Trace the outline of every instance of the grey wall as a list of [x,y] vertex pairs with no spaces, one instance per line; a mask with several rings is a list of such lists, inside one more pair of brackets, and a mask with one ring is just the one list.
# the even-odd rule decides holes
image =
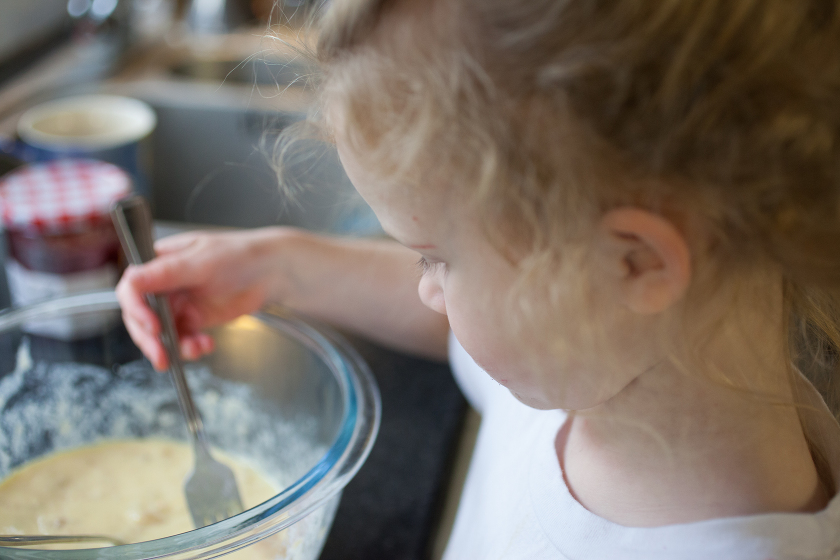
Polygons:
[[46,38],[67,23],[70,19],[67,13],[67,0],[0,0],[0,63],[20,50]]

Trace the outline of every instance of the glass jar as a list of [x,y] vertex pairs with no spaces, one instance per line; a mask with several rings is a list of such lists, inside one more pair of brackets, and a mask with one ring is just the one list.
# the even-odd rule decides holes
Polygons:
[[[49,162],[25,165],[0,179],[0,205],[7,244],[6,273],[13,305],[18,306],[74,293],[111,288],[115,286],[119,275],[120,246],[109,212],[111,203],[131,192],[131,181],[127,173],[112,164],[88,159],[66,159]],[[59,322],[31,327],[41,334],[67,339],[86,337],[98,326],[89,320],[84,322]]]

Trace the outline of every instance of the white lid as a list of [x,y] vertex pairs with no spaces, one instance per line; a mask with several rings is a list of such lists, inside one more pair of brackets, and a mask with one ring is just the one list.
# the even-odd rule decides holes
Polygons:
[[83,230],[93,225],[110,219],[108,214],[112,202],[130,193],[132,183],[126,172],[114,165],[100,161],[85,159],[63,159],[49,162],[23,166],[4,176],[0,182],[0,208],[4,225],[13,229],[29,230],[51,234],[66,233]]

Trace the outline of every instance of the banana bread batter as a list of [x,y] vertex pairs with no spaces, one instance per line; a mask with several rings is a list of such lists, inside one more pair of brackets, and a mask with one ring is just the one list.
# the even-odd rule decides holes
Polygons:
[[[192,466],[192,449],[188,444],[160,439],[140,439],[136,440],[114,440],[53,454],[24,465],[0,483],[0,534],[48,534],[53,535],[88,534],[107,535],[132,544],[190,531],[193,527],[183,492],[183,483]],[[245,509],[259,504],[277,493],[278,489],[251,467],[216,452],[214,456],[233,468]],[[282,533],[230,555],[230,559],[251,560],[283,558],[283,537]],[[71,548],[67,544],[49,548]],[[79,548],[93,545],[74,545]]]

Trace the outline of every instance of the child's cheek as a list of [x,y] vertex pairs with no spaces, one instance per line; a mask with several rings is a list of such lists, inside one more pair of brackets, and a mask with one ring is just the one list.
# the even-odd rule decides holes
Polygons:
[[487,373],[495,372],[498,368],[497,360],[490,349],[492,346],[479,330],[471,321],[467,321],[456,304],[450,301],[450,305],[448,317],[451,329],[455,337],[464,349],[476,363],[480,367]]
[[517,371],[521,363],[520,359],[509,345],[509,340],[499,335],[503,329],[498,328],[498,322],[487,319],[482,323],[477,324],[467,319],[452,303],[448,315],[451,328],[454,334],[465,350],[477,364],[495,380],[504,386],[512,390],[523,389],[521,375]]

